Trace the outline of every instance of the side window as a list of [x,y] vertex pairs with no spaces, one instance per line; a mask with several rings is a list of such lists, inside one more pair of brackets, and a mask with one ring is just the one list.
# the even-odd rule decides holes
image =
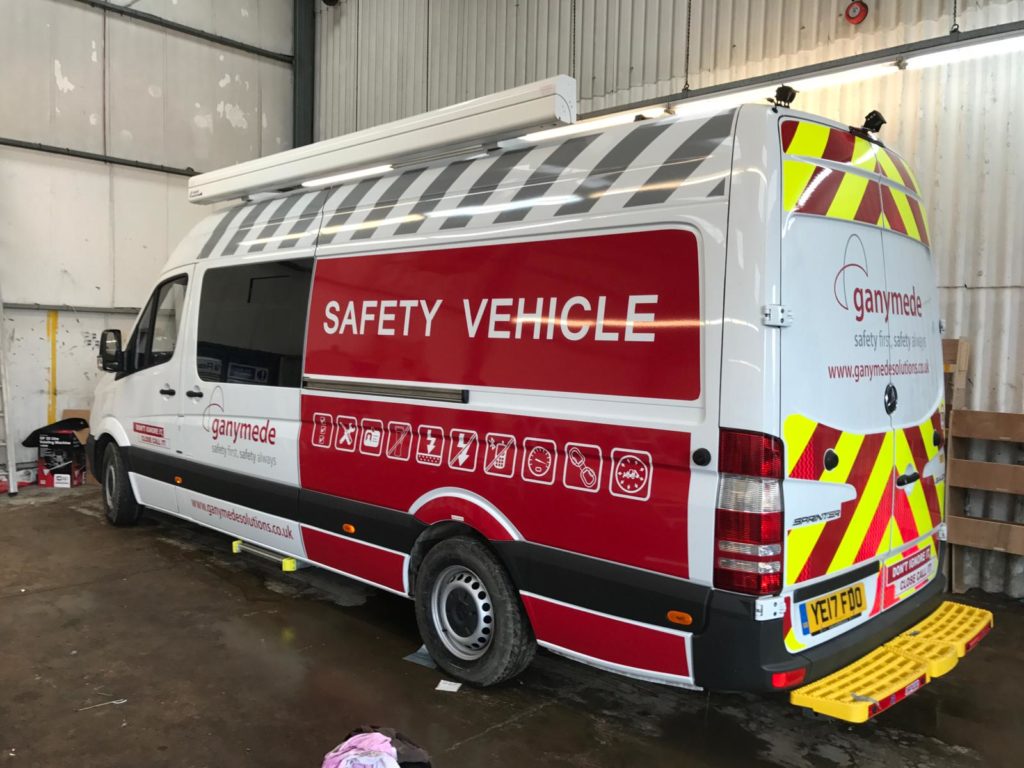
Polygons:
[[171,360],[175,348],[186,291],[187,276],[180,276],[165,282],[157,287],[142,313],[126,348],[126,372],[130,373]]
[[312,258],[207,269],[203,277],[197,336],[197,364],[199,377],[205,381],[289,387],[297,387],[301,384],[302,352],[307,308],[313,265]]

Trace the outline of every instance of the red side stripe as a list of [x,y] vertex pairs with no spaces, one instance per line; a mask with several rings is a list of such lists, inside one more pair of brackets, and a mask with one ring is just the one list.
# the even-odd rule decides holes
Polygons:
[[301,533],[308,558],[312,561],[400,592],[404,592],[404,557],[398,553],[374,547],[353,539],[302,526]]
[[834,129],[831,129],[822,156],[825,159],[838,162],[849,163],[852,161],[855,143],[855,139],[853,135],[847,132]]
[[888,185],[880,185],[881,189],[882,207],[891,229],[903,234],[907,233],[906,229],[891,190]]
[[656,673],[686,677],[691,674],[684,634],[664,631],[587,612],[571,606],[551,602],[528,595],[521,595],[522,600],[538,640],[544,641],[600,660]]
[[780,130],[782,143],[783,152],[787,152],[795,135],[799,122],[794,120],[788,120],[783,122]]
[[895,483],[895,474],[893,471],[890,476],[877,509],[863,541],[857,555],[857,562],[874,557],[877,553],[883,538],[888,529],[889,522],[892,516],[893,491]]
[[927,504],[931,524],[933,528],[941,522],[941,510],[934,478],[928,477],[921,480]]
[[[925,467],[928,461],[927,449],[922,435],[918,427],[911,427],[903,430],[908,442],[914,461],[916,471],[922,476],[920,482],[924,493],[930,519],[933,527],[940,522],[940,507],[934,479],[923,477]],[[924,530],[917,533],[924,533]]]
[[875,225],[877,224],[881,213],[881,201],[879,188],[879,184],[873,181],[869,181],[865,189],[861,202],[854,216],[855,220]]
[[[907,441],[914,462],[915,468],[919,473],[923,473],[924,468],[928,461],[927,449],[919,428],[914,426],[902,430]],[[901,472],[905,467],[900,467]]]
[[819,215],[826,215],[833,201],[845,174],[842,171],[817,166],[797,203],[795,210],[808,214]]
[[911,541],[921,534],[918,531],[906,490],[901,488],[897,488],[894,501],[894,519],[904,542]]
[[908,200],[919,234],[921,240],[926,246],[930,244],[922,210],[921,205],[915,198],[908,196]]
[[842,505],[840,518],[826,524],[797,580],[801,581],[825,574],[853,519],[856,508],[877,459],[879,450],[884,440],[884,433],[866,435],[847,481],[856,488],[856,497]]
[[840,431],[822,424],[818,424],[800,457],[797,461],[790,476],[794,478],[815,480],[819,479],[824,471],[824,454],[827,449],[835,447],[842,434]]
[[887,153],[893,163],[902,179],[903,184],[909,189],[917,191],[916,187],[913,182],[910,172],[903,160],[892,152]]

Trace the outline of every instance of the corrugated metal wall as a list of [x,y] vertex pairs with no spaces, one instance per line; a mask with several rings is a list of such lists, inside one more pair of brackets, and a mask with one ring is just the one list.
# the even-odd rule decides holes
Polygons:
[[[0,0],[0,137],[53,145],[164,165],[208,170],[290,147],[292,123],[291,66],[65,0]],[[22,309],[5,312],[4,332],[10,352],[11,420],[21,438],[46,422],[48,411],[89,407],[97,373],[95,363],[99,332],[107,327],[131,328],[133,316],[101,312],[108,308],[142,306],[175,243],[208,211],[187,202],[185,177],[0,146],[0,283],[5,303],[73,305],[95,311],[60,311],[51,325],[46,310]],[[281,53],[292,52],[292,0],[114,0],[120,4]],[[32,460],[36,451],[18,446],[18,461]]]
[[[581,113],[681,91],[686,81],[687,1],[677,0],[344,0],[334,8],[318,8],[318,138],[325,138],[560,73],[574,74],[578,80]],[[890,119],[882,136],[911,159],[925,188],[948,335],[972,339],[970,406],[979,409],[1024,411],[1024,213],[1013,211],[1024,198],[1024,167],[1014,147],[1019,117],[1024,119],[1024,55],[1005,56],[916,72],[900,72],[864,83],[801,94],[796,106],[857,124],[869,109],[878,109]],[[952,0],[869,0],[869,18],[856,28],[842,19],[847,0],[693,0],[688,84],[697,88],[945,34],[952,24]],[[970,551],[965,563],[967,584],[1024,596],[1024,558]],[[1023,0],[961,0],[957,22],[965,30],[1024,18]],[[1024,501],[979,493],[968,500],[968,513],[1024,523]],[[996,448],[975,446],[979,458],[990,455]],[[999,459],[1012,462],[1012,446]]]

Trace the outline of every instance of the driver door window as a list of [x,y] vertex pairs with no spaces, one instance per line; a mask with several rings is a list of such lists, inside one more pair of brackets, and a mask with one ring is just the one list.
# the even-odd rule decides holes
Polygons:
[[140,317],[139,321],[126,349],[126,373],[131,373],[166,362],[172,358],[175,348],[180,326],[180,320],[183,308],[187,282],[187,277],[183,275],[172,279],[158,286]]

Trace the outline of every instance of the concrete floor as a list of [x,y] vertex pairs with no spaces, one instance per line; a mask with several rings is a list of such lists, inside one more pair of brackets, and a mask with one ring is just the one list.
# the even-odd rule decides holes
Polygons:
[[782,698],[694,693],[624,680],[543,653],[521,679],[500,689],[437,693],[438,672],[403,660],[419,646],[411,603],[320,571],[287,576],[248,556],[231,556],[227,537],[152,513],[138,529],[118,530],[103,523],[98,490],[89,487],[64,491],[30,489],[0,507],[0,764],[16,766],[260,766],[318,768],[322,756],[358,724],[394,726],[431,751],[436,768],[523,766],[1018,766],[1024,743],[1024,603],[972,594],[969,599],[997,611],[997,630],[952,673],[869,724],[857,727],[805,715]]

